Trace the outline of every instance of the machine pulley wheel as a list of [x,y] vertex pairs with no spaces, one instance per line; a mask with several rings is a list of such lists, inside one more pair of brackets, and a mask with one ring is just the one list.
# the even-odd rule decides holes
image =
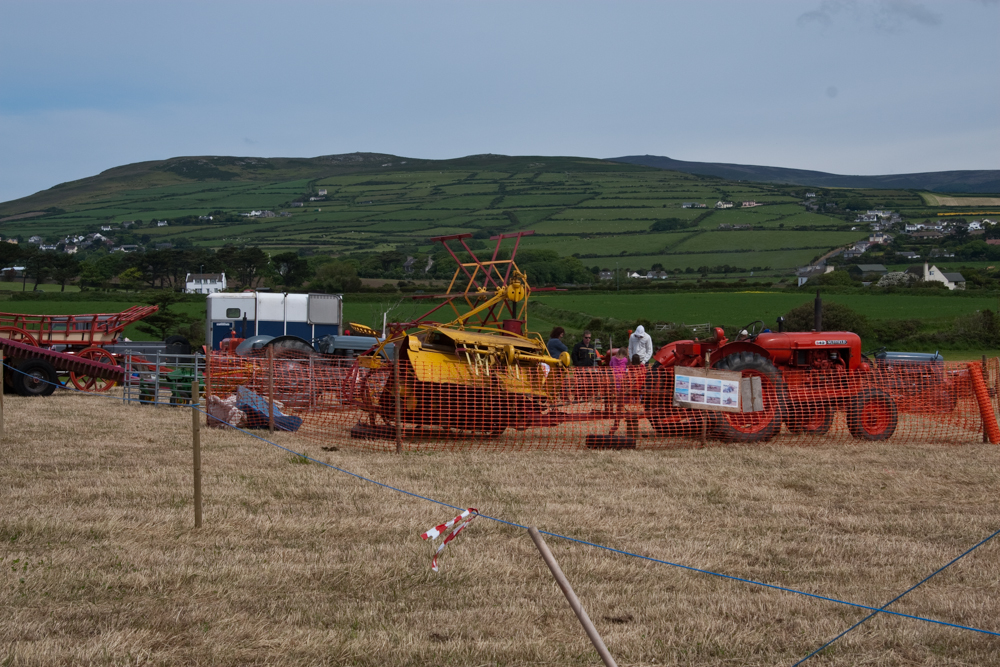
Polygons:
[[860,394],[848,409],[847,416],[848,427],[853,437],[866,440],[879,441],[887,439],[893,435],[898,423],[898,411],[895,402],[889,395],[878,389],[868,389]]
[[53,366],[43,359],[29,359],[20,363],[13,373],[12,380],[13,387],[18,394],[25,397],[38,396],[48,396],[52,394],[58,384],[57,373]]
[[756,353],[745,351],[741,351],[724,357],[715,364],[715,369],[741,372],[745,376],[759,376],[761,380],[764,410],[757,412],[740,413],[720,412],[712,412],[709,419],[710,429],[713,435],[725,441],[738,442],[766,442],[779,433],[783,417],[783,409],[785,388],[780,373],[771,361]]

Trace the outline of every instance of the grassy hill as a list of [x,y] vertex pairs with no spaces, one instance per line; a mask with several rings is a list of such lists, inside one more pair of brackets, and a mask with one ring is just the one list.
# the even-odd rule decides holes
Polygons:
[[[536,232],[523,246],[579,256],[585,265],[598,267],[688,269],[715,274],[767,270],[781,273],[868,234],[866,227],[853,225],[841,205],[851,200],[900,209],[910,215],[934,215],[939,208],[915,192],[903,190],[828,190],[817,193],[819,208],[810,212],[801,203],[804,191],[797,186],[741,182],[587,158],[483,155],[438,161],[359,153],[309,158],[184,157],[123,166],[0,205],[0,232],[4,237],[38,235],[53,241],[71,233],[90,232],[131,219],[145,222],[136,233],[146,245],[167,242],[211,247],[251,244],[273,251],[307,249],[332,254],[397,250],[412,253],[431,249],[430,237],[467,231],[486,237],[497,232],[532,229]],[[282,215],[268,218],[244,218],[237,215],[252,210],[269,210]],[[718,200],[736,201],[735,209],[714,210]],[[754,208],[739,208],[746,199],[764,204]],[[686,201],[704,204],[709,208],[681,208]],[[149,226],[153,220],[171,220],[166,227]],[[199,221],[196,217],[218,212],[212,221]],[[322,201],[307,201],[325,189]],[[748,225],[752,230],[728,229]]]

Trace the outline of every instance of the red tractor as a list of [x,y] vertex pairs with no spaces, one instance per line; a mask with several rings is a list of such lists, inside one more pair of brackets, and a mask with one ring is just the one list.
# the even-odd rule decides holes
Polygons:
[[[835,411],[846,411],[848,429],[855,438],[883,441],[895,432],[898,419],[897,402],[887,390],[877,369],[862,353],[860,336],[851,332],[765,332],[763,321],[755,321],[743,329],[733,342],[728,340],[721,328],[715,328],[713,339],[677,341],[660,348],[653,356],[655,363],[648,377],[644,399],[645,414],[658,434],[668,436],[694,435],[704,428],[711,437],[734,442],[765,442],[779,433],[783,422],[791,433],[825,434],[831,428]],[[715,369],[741,372],[744,377],[760,377],[764,410],[743,413],[717,412],[674,407],[673,367],[707,367]]]

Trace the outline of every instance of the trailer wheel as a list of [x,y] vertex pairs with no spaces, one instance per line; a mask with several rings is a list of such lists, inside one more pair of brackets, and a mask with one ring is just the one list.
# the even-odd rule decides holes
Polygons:
[[18,394],[25,397],[38,396],[48,396],[53,393],[58,383],[57,374],[53,366],[43,359],[29,359],[18,365],[12,379],[13,387]]
[[769,360],[755,353],[745,351],[734,353],[719,360],[715,365],[715,369],[741,372],[745,375],[761,377],[764,409],[760,412],[739,413],[719,412],[711,412],[709,417],[710,431],[717,437],[725,441],[742,442],[763,442],[771,440],[779,432],[783,417],[783,402],[784,387],[780,372]]
[[872,441],[879,441],[887,439],[893,435],[898,423],[898,412],[895,402],[890,396],[878,389],[869,389],[859,395],[848,410],[847,417],[848,427],[853,437]]
[[791,406],[786,405],[785,412],[785,422],[791,434],[809,434],[822,435],[827,433],[832,426],[834,411],[828,403],[806,403],[795,406],[798,410],[793,411]]
[[[70,372],[69,377],[72,384],[80,391],[95,392],[106,392],[116,385],[115,381]],[[77,356],[82,359],[86,359],[114,366],[118,363],[111,354],[99,346],[91,346],[77,353]]]

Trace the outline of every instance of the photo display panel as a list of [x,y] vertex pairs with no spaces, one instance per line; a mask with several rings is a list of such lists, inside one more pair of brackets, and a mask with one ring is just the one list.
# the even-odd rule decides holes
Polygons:
[[707,369],[682,367],[674,367],[674,390],[673,405],[678,407],[733,412],[741,412],[741,372]]

